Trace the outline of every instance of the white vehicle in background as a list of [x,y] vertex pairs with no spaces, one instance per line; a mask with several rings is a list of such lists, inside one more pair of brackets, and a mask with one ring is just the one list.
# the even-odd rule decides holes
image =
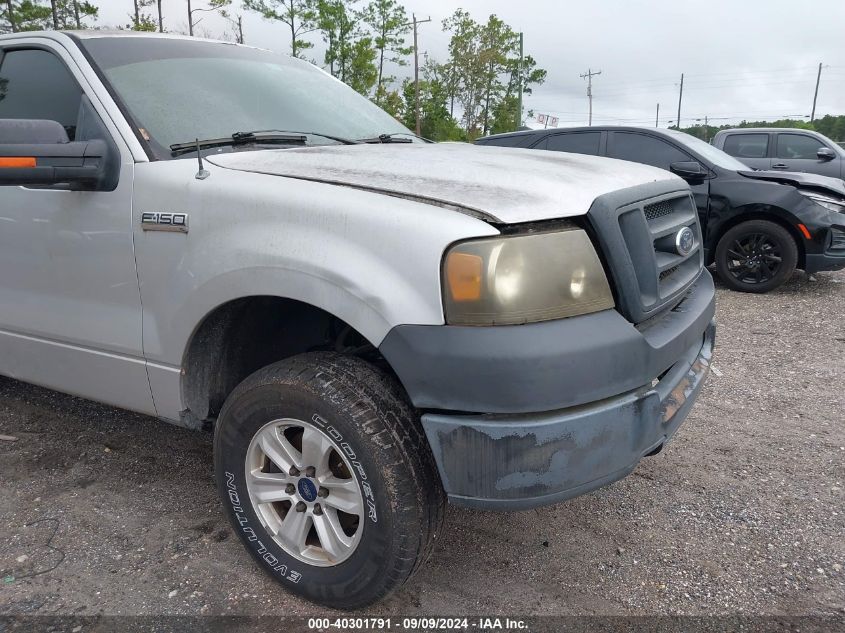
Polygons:
[[683,421],[703,384],[714,340],[714,287],[703,265],[700,227],[687,183],[664,170],[602,158],[423,142],[366,99],[307,63],[247,47],[180,37],[94,31],[85,33],[19,33],[0,37],[0,374],[122,407],[196,429],[213,427],[216,482],[233,527],[256,560],[289,590],[335,608],[356,608],[374,602],[405,582],[426,557],[442,527],[444,502],[501,510],[530,508],[579,495],[628,475],[642,457],[659,451]]

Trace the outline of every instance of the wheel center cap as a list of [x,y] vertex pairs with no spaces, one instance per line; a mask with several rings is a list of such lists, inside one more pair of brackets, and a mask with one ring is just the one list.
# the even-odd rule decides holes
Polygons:
[[301,478],[298,483],[298,491],[303,500],[307,502],[312,502],[316,500],[317,496],[317,486],[309,479],[305,478]]

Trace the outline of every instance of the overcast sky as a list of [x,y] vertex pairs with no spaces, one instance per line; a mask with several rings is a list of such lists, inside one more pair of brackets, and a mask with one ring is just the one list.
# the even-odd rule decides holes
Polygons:
[[[549,74],[546,82],[526,98],[526,108],[560,117],[560,126],[587,124],[586,81],[578,76],[590,69],[602,74],[593,78],[593,123],[654,125],[656,107],[659,102],[661,127],[677,118],[679,75],[685,73],[681,123],[686,127],[707,116],[713,125],[739,121],[810,115],[819,61],[824,64],[816,114],[845,114],[845,2],[841,0],[815,0],[798,4],[783,0],[711,0],[707,2],[656,0],[507,0],[404,0],[405,7],[422,19],[430,17],[432,22],[420,26],[420,50],[444,61],[449,36],[441,31],[441,21],[461,6],[481,22],[493,12],[518,31],[524,31],[525,48]],[[244,12],[245,43],[288,53],[290,39],[282,24],[266,22],[257,14]],[[100,0],[102,25],[127,24],[133,0]],[[186,0],[163,0],[166,30],[187,30]],[[215,14],[197,13],[204,18],[196,31],[217,38],[231,27]],[[323,59],[318,34],[312,34],[317,47],[308,53],[319,60]],[[194,8],[207,6],[204,0],[191,0]],[[402,67],[392,72],[400,76],[411,71]]]

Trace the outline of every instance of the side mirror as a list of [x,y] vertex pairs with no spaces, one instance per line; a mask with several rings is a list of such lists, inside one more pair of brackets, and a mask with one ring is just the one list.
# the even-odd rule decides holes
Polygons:
[[68,185],[72,190],[97,189],[106,179],[106,161],[108,154],[108,145],[102,140],[68,142],[68,137],[61,125],[53,121],[0,119],[0,186],[36,186]]
[[827,147],[820,147],[817,152],[817,156],[820,160],[827,161],[833,160],[836,156],[836,153],[831,149]]
[[685,180],[690,184],[701,184],[709,175],[709,171],[697,161],[683,161],[672,163],[669,168],[669,171],[679,176]]

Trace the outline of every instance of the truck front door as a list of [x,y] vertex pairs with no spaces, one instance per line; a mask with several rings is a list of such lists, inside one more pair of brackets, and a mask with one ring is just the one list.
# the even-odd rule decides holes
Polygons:
[[[74,191],[62,186],[7,186],[0,188],[0,374],[142,412],[155,413],[142,353],[140,292],[133,253],[131,203],[134,160],[70,54],[58,43],[37,36],[4,41],[0,51],[0,119],[42,119],[60,122],[70,140],[104,139],[114,152],[114,169],[119,171],[116,188],[108,191]],[[17,138],[14,143],[29,142]]]
[[[772,160],[772,170],[813,173],[836,178],[842,177],[841,170],[841,159],[838,152],[813,135],[797,133],[786,133],[782,132],[777,134],[775,156]],[[828,159],[818,157],[818,151],[822,148],[832,149],[836,154],[836,158]]]

